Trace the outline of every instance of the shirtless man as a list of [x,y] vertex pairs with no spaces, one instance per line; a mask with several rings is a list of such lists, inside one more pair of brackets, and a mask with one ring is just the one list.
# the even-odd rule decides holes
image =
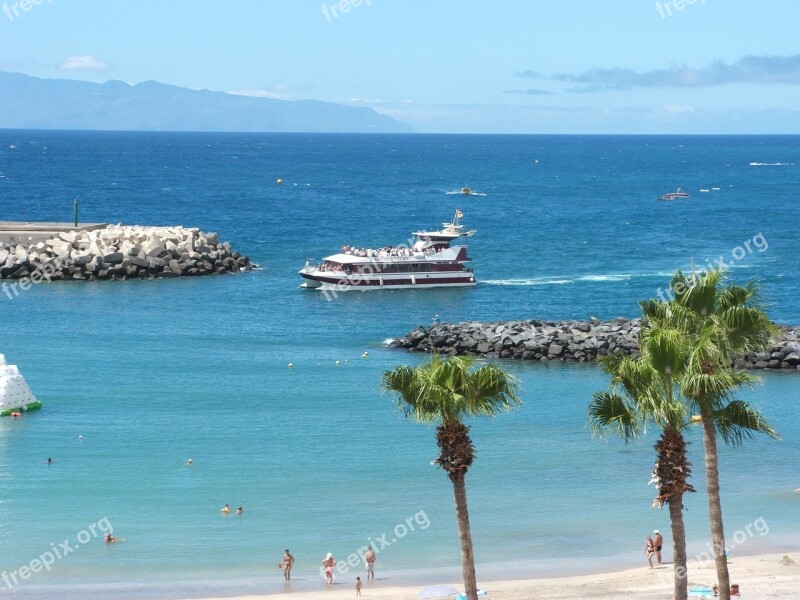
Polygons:
[[366,565],[367,573],[367,580],[371,579],[374,580],[374,563],[376,559],[376,556],[371,547],[368,547],[367,551],[365,552],[364,557]]
[[285,551],[283,562],[282,562],[284,570],[284,576],[286,580],[290,580],[292,567],[295,560],[293,556],[287,548]]
[[662,557],[661,552],[663,545],[663,538],[659,530],[654,530],[655,537],[654,539],[655,551],[658,565],[662,564]]

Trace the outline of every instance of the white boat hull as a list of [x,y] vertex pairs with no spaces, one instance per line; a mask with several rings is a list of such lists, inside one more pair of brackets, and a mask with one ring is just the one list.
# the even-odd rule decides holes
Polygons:
[[476,280],[471,273],[457,273],[452,272],[432,273],[418,273],[410,277],[406,274],[386,274],[382,276],[345,276],[337,277],[328,272],[315,271],[311,272],[300,271],[301,276],[305,278],[305,282],[299,287],[324,291],[343,291],[356,290],[360,291],[390,289],[424,289],[438,287],[470,287],[476,285]]

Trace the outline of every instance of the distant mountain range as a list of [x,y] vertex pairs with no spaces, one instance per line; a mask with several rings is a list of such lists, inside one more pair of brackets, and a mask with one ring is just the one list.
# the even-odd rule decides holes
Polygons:
[[269,132],[333,132],[400,133],[413,131],[408,125],[376,112],[370,108],[354,107],[319,101],[289,101],[259,97],[242,96],[205,90],[195,90],[149,81],[132,86],[124,82],[113,80],[100,84],[73,80],[43,79],[16,73],[0,72],[0,128],[106,130]]

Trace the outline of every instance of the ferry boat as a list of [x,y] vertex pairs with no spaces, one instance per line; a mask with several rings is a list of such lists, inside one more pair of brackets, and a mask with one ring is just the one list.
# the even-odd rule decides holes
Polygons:
[[463,239],[474,235],[476,230],[465,230],[460,220],[463,216],[462,210],[457,210],[452,220],[442,224],[442,229],[434,231],[418,231],[413,233],[414,239],[412,245],[390,246],[379,249],[367,249],[344,246],[341,252],[324,258],[320,264],[314,264],[310,258],[298,274],[306,280],[300,287],[311,289],[345,291],[352,289],[362,290],[475,286],[476,281]]
[[33,394],[27,383],[15,365],[7,365],[4,355],[0,354],[0,416],[21,416],[24,411],[38,410],[43,405]]
[[668,201],[687,198],[691,197],[689,193],[685,192],[680,188],[677,188],[677,191],[664,194],[658,199],[661,201]]

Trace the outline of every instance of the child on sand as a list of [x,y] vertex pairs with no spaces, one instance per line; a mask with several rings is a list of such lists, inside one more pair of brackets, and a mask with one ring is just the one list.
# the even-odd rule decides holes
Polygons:
[[361,596],[362,582],[360,578],[361,577],[356,577],[355,587],[356,591],[356,596]]

